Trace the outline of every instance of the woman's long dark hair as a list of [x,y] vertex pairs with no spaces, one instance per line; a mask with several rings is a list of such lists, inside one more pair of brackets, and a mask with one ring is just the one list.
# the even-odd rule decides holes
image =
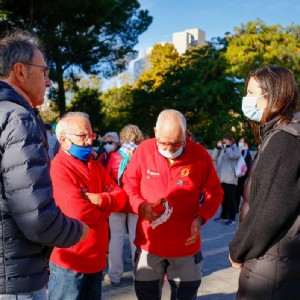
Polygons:
[[[252,72],[250,74],[246,83],[247,88],[250,78],[254,78],[259,84],[262,90],[262,94],[267,93],[266,97],[268,101],[267,107],[265,109],[262,118],[261,123],[265,123],[279,116],[279,120],[278,123],[289,123],[293,117],[293,113],[299,108],[299,90],[295,78],[289,69],[276,65],[271,65],[259,68]],[[258,125],[253,121],[253,129],[257,142],[258,134]]]

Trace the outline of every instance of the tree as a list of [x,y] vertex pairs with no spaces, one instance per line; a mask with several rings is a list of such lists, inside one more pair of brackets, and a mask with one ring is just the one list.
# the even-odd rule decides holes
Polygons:
[[155,90],[158,87],[164,82],[164,78],[166,74],[172,66],[176,65],[179,55],[175,48],[172,44],[167,43],[165,44],[154,44],[153,48],[147,58],[148,69],[144,70],[141,75],[138,79],[136,83],[136,88],[151,91]]
[[145,131],[151,133],[157,116],[162,109],[169,108],[173,108],[179,110],[186,116],[190,130],[195,134],[203,137],[206,145],[212,145],[223,135],[228,132],[238,135],[244,129],[241,115],[240,98],[237,87],[240,84],[226,74],[227,64],[225,57],[225,53],[227,48],[227,42],[226,38],[218,38],[200,47],[194,48],[183,55],[174,55],[169,46],[154,47],[150,55],[157,58],[156,63],[151,65],[141,76],[138,81],[134,90],[133,105],[137,124]]
[[124,126],[132,120],[132,115],[131,117],[132,109],[133,98],[132,90],[132,86],[127,84],[119,88],[115,87],[110,89],[103,93],[101,97],[102,109],[101,111],[104,117],[103,121],[104,127],[107,131],[115,131],[119,132]]
[[286,67],[292,70],[299,83],[300,81],[300,26],[292,25],[285,28],[280,25],[275,25],[267,26],[262,20],[258,19],[254,22],[249,22],[245,25],[243,24],[239,27],[235,28],[234,34],[229,39],[229,43],[226,55],[229,65],[229,73],[236,77],[243,78],[247,77],[250,72],[260,66],[271,64],[278,64]]
[[8,26],[17,26],[34,32],[44,41],[51,71],[51,79],[57,82],[58,88],[57,102],[60,114],[64,113],[66,107],[65,100],[64,75],[69,72],[77,73],[83,71],[88,74],[101,74],[105,77],[113,76],[124,70],[130,61],[136,57],[137,53],[133,48],[138,43],[138,36],[146,30],[152,21],[147,10],[139,10],[140,6],[137,0],[63,0],[37,0],[26,0],[18,1],[18,6],[14,0],[6,0],[1,4],[0,18],[2,15],[2,30]]
[[93,128],[95,132],[96,131],[99,132],[101,127],[102,127],[102,120],[100,110],[101,112],[101,107],[100,96],[101,94],[98,89],[96,89],[89,87],[85,87],[87,88],[82,88],[75,91],[73,99],[72,98],[71,103],[67,110],[70,111],[79,111],[84,112],[88,114]]

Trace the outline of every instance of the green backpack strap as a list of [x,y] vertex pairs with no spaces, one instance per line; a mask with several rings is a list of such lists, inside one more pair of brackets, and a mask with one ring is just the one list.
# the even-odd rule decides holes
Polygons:
[[130,156],[126,154],[126,153],[119,149],[118,151],[122,157],[121,163],[120,163],[118,171],[118,185],[120,185],[120,179],[130,159]]

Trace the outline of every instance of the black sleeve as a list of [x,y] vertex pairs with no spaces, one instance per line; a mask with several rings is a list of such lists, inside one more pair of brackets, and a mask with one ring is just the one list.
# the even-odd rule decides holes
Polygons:
[[231,258],[236,262],[242,263],[246,260],[259,257],[265,254],[267,250],[283,237],[294,221],[298,214],[300,203],[300,154],[299,156],[300,145],[299,141],[296,137],[281,131],[272,136],[268,144],[261,154],[251,179],[251,183],[249,204],[250,208],[244,220],[240,224],[233,240],[229,246]]

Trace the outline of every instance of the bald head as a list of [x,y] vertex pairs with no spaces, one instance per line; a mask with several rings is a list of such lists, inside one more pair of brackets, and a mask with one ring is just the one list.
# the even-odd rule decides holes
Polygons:
[[183,114],[176,110],[172,109],[166,109],[168,110],[163,110],[159,115],[156,124],[156,130],[160,130],[163,128],[167,130],[173,130],[177,128],[179,126],[183,134],[185,134],[187,128],[185,116],[184,118]]
[[154,129],[156,138],[161,145],[169,145],[170,151],[176,150],[176,147],[172,147],[172,145],[180,145],[185,142],[186,128],[186,122],[185,118],[178,110],[169,109],[161,112],[158,117],[156,125]]

